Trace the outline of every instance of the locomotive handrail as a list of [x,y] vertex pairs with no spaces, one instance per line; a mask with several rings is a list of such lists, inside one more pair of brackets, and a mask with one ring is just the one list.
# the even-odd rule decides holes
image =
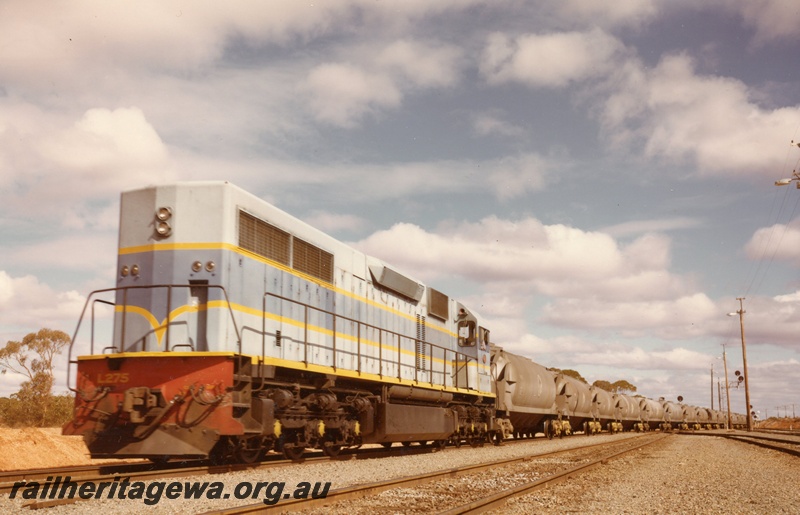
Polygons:
[[[154,285],[137,285],[102,289],[92,291],[87,297],[68,349],[67,380],[67,388],[76,394],[78,389],[71,386],[71,370],[73,365],[78,363],[77,359],[73,359],[73,350],[84,318],[90,302],[92,303],[91,316],[90,345],[90,355],[94,355],[95,319],[95,303],[100,303],[116,307],[117,303],[92,297],[99,295],[112,292],[116,293],[121,291],[123,296],[122,311],[122,325],[120,329],[120,342],[124,351],[127,321],[128,291],[133,290],[146,290],[167,289],[167,309],[164,325],[166,336],[164,353],[175,349],[170,349],[170,333],[172,292],[172,288],[213,288],[221,290],[235,331],[237,342],[237,351],[241,355],[241,337],[226,289],[223,285],[195,284],[158,284]],[[174,347],[190,346],[194,350],[189,344],[179,344]],[[144,351],[144,337],[141,344]],[[116,347],[112,346],[105,349]]]
[[[463,353],[417,338],[371,324],[324,309],[312,306],[300,301],[271,292],[265,292],[262,301],[262,356],[266,356],[266,340],[267,334],[266,327],[267,299],[272,298],[292,303],[303,307],[303,363],[308,367],[308,346],[318,346],[308,341],[309,323],[309,309],[332,317],[332,336],[333,368],[336,369],[336,358],[337,352],[357,356],[356,372],[362,374],[362,355],[361,351],[362,341],[362,327],[374,330],[378,333],[378,362],[379,376],[383,378],[383,365],[384,361],[383,348],[383,333],[397,338],[397,378],[402,380],[402,369],[414,366],[414,381],[419,383],[419,356],[429,356],[429,381],[422,381],[434,386],[434,372],[442,374],[441,386],[447,386],[448,366],[448,354],[453,352],[452,378],[454,387],[469,388],[469,374],[465,374],[466,385],[459,385],[459,372],[467,367],[471,361],[477,362],[477,358],[473,358]],[[356,352],[337,349],[336,345],[337,329],[337,319],[356,324]],[[414,349],[415,353],[415,363],[411,365],[402,363],[402,339],[417,341]],[[440,349],[442,353],[442,371],[434,370],[433,363],[434,349]],[[430,353],[425,353],[424,348],[430,349]],[[263,361],[259,361],[259,367],[263,366]],[[424,350],[420,354],[419,346]],[[387,363],[394,364],[394,360]]]

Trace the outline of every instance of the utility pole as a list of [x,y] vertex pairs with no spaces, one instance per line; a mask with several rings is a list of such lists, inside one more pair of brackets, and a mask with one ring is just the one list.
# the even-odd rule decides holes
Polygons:
[[727,429],[730,430],[732,426],[729,389],[728,374],[726,354],[725,344],[723,344],[723,358],[725,377],[726,394],[727,406]]
[[753,426],[749,391],[749,383],[747,361],[746,347],[744,327],[744,317],[745,311],[743,308],[743,303],[744,297],[736,298],[740,303],[740,309],[733,313],[728,313],[728,316],[733,316],[738,314],[740,319],[740,324],[743,360],[744,378],[747,424],[747,431],[752,431]]
[[739,311],[742,347],[744,376],[747,422],[747,431],[752,431],[753,427],[752,416],[751,410],[752,410],[749,391],[749,384],[746,348],[744,326],[744,314],[743,303],[744,297],[736,299],[740,301],[740,309]]
[[714,382],[713,365],[713,361],[711,364],[711,387],[710,385],[711,391],[711,410],[714,410]]

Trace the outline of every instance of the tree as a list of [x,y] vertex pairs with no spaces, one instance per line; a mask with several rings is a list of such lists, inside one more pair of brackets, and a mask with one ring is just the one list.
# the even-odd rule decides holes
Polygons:
[[563,369],[559,372],[563,374],[563,375],[571,377],[580,381],[584,383],[587,383],[586,379],[577,371],[570,369]]
[[4,374],[9,371],[25,376],[28,380],[23,382],[19,392],[13,396],[29,409],[32,421],[37,425],[44,426],[48,418],[48,410],[51,404],[52,388],[54,383],[53,360],[70,341],[70,337],[62,331],[44,328],[35,333],[31,333],[25,336],[21,342],[13,341],[8,341],[5,347],[0,350],[0,373]]
[[623,380],[618,380],[612,384],[613,387],[616,393],[634,393],[637,391],[637,387],[633,385],[627,381]]
[[592,385],[608,392],[613,392],[613,386],[609,381],[603,380],[597,380],[592,383]]
[[623,380],[619,380],[613,383],[605,380],[597,380],[592,383],[592,385],[612,393],[633,393],[637,391],[637,387],[633,385],[627,381]]

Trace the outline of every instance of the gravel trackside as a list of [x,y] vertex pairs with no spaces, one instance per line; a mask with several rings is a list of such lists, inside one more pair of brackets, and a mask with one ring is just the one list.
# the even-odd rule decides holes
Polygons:
[[761,449],[745,443],[704,436],[680,435],[655,444],[545,490],[509,501],[505,507],[494,512],[503,514],[558,513],[611,514],[795,514],[800,513],[800,459],[777,451]]
[[[512,500],[494,513],[501,514],[556,513],[609,514],[729,514],[800,513],[800,458],[712,436],[673,435],[664,440],[542,491]],[[176,479],[182,482],[224,482],[226,493],[235,492],[236,485],[245,482],[286,482],[286,493],[302,482],[331,482],[331,489],[462,466],[574,447],[590,442],[619,441],[635,435],[598,435],[589,440],[580,436],[551,441],[540,439],[495,447],[448,449],[443,452],[389,458],[297,464],[261,471],[250,471]],[[231,496],[228,500],[188,499],[160,499],[155,505],[145,505],[142,500],[120,499],[91,500],[45,510],[48,515],[63,513],[165,513],[195,513],[262,501],[258,499],[237,500]],[[316,513],[344,513],[351,515],[362,513],[399,513],[395,507],[376,507],[374,497],[371,502],[353,501],[344,505],[334,504],[311,510]],[[24,501],[0,496],[0,512],[18,512]],[[386,493],[390,495],[425,495],[421,490]],[[506,481],[495,481],[498,490],[506,488]]]

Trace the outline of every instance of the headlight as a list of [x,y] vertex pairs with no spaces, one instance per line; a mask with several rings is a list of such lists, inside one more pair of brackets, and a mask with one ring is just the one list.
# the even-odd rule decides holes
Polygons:
[[127,265],[126,265],[121,268],[120,273],[122,277],[127,277],[129,274],[129,269]]
[[202,262],[198,261],[196,261],[192,263],[191,269],[195,272],[199,272],[201,271],[203,266]]
[[168,237],[171,233],[171,227],[169,223],[165,221],[158,221],[156,225],[156,231],[158,235],[162,237]]
[[163,207],[159,207],[156,212],[156,218],[160,221],[166,221],[170,219],[172,215],[172,211],[170,207],[165,206]]
[[216,266],[214,262],[212,261],[208,261],[210,262],[207,262],[205,267],[207,272],[212,272],[214,271]]

